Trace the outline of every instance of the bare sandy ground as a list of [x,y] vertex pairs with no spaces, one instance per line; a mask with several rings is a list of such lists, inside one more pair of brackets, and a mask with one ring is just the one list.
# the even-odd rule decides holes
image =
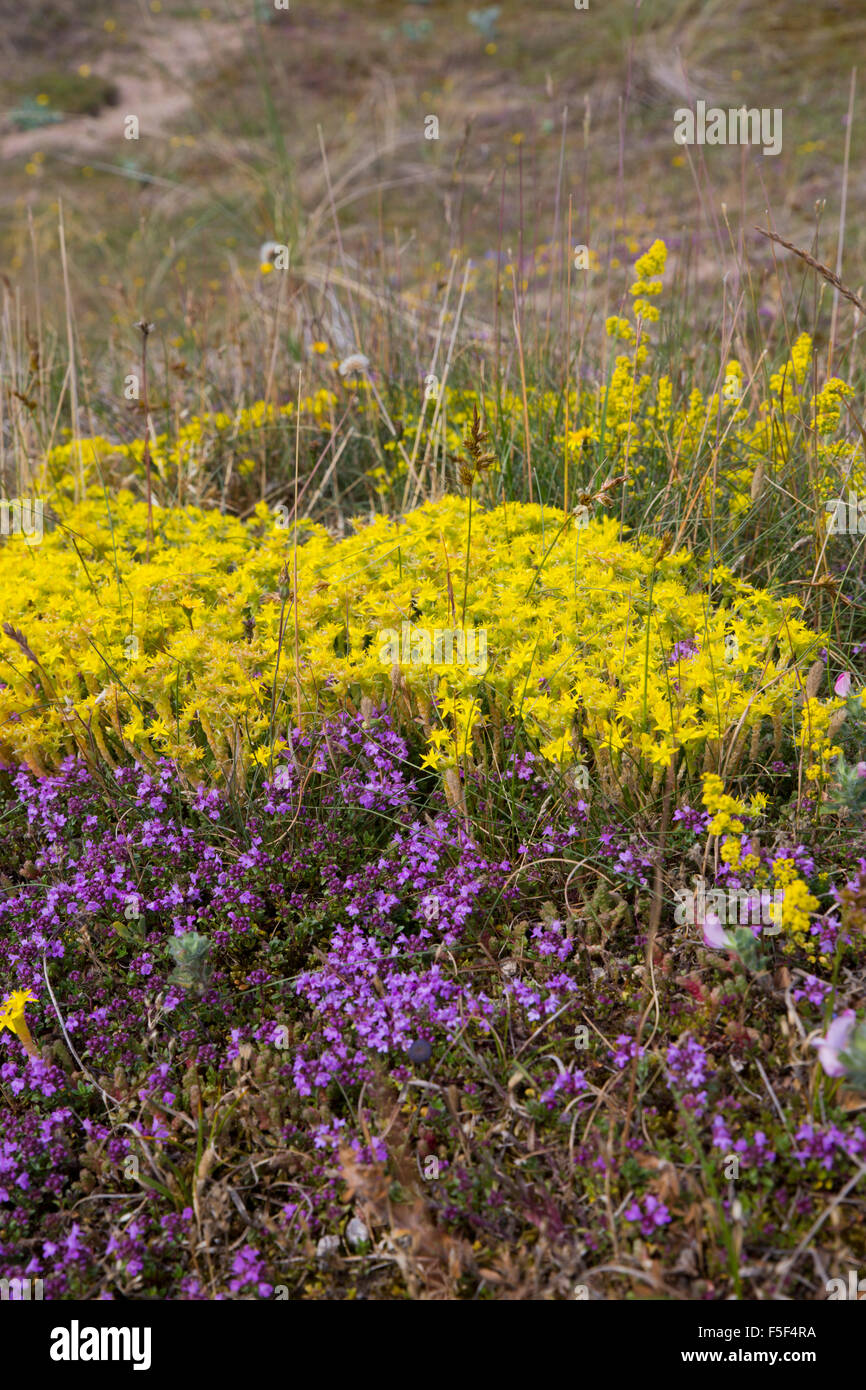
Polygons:
[[120,93],[117,105],[106,107],[96,116],[74,116],[57,124],[26,131],[10,131],[0,141],[0,160],[11,160],[49,149],[73,151],[84,157],[107,151],[119,141],[128,152],[123,130],[126,116],[137,115],[141,136],[174,133],[172,128],[191,106],[194,80],[218,54],[223,58],[244,46],[245,28],[215,21],[187,20],[168,20],[150,25],[141,38],[140,54],[127,56],[128,69],[119,69],[108,55],[93,64],[93,72],[112,80]]

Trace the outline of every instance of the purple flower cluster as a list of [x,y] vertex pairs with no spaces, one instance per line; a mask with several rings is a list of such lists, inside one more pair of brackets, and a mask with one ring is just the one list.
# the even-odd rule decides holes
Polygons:
[[837,1154],[862,1164],[866,1158],[866,1133],[858,1127],[847,1134],[834,1124],[821,1126],[806,1122],[799,1127],[794,1136],[797,1147],[793,1150],[793,1156],[803,1165],[810,1161],[818,1162],[827,1172],[833,1170]]
[[[594,868],[619,892],[633,891],[638,922],[658,865],[659,848],[644,822],[596,827],[597,792],[586,803],[531,750],[508,751],[497,775],[466,774],[466,800],[484,813],[464,818],[419,771],[408,742],[378,710],[364,719],[347,713],[303,734],[295,730],[273,768],[253,770],[242,802],[217,789],[189,785],[169,762],[96,770],[71,759],[49,777],[7,768],[8,813],[0,825],[0,997],[29,988],[27,1019],[39,1056],[8,1028],[0,1033],[0,1274],[43,1277],[47,1297],[134,1296],[147,1286],[187,1298],[268,1298],[284,1264],[319,1234],[342,1228],[346,1168],[383,1167],[394,1155],[388,1136],[399,1124],[420,1155],[437,1156],[437,1222],[465,1223],[472,1199],[479,1233],[513,1206],[505,1186],[485,1191],[446,1136],[454,1106],[471,1113],[466,1135],[488,1122],[483,1068],[502,1066],[501,1095],[515,1071],[532,1079],[531,1128],[555,1133],[611,1097],[625,1104],[631,1068],[647,1054],[635,1035],[634,991],[627,975],[645,941],[620,913],[611,931],[567,914],[592,888]],[[628,1151],[637,1155],[655,1126],[671,1146],[681,1142],[682,1106],[715,1146],[755,1170],[777,1156],[750,1102],[716,1095],[722,1071],[710,1069],[711,1027],[731,996],[679,970],[666,946],[656,954],[658,999],[674,1021],[689,994],[690,1031],[666,1039],[664,1083],[654,1065],[641,1065]],[[232,1157],[268,1152],[283,1165],[254,1222],[242,1218],[257,1172],[235,1164],[238,1204],[226,1202],[219,1278],[187,1263],[209,1214],[184,1182],[172,1186],[190,1115],[204,1115],[230,1137]],[[787,1166],[863,1160],[866,1135],[837,1125],[802,1124],[793,1139],[767,1127]],[[866,862],[861,860],[823,929],[853,938],[866,888]],[[673,1220],[663,1201],[646,1194],[629,1202],[623,1218],[648,1238]],[[599,1119],[574,1136],[573,1158],[597,1171],[611,1171]],[[594,1043],[574,1066],[573,1027],[580,1016],[614,1044],[606,1054]],[[800,846],[757,850],[766,868],[783,856],[812,878],[815,855]],[[793,997],[821,1008],[831,986],[805,974]],[[684,805],[673,817],[686,836],[706,830],[707,816]],[[551,1199],[542,1219],[560,1222]],[[742,885],[723,867],[727,887]]]
[[650,879],[650,873],[655,863],[654,854],[647,841],[643,846],[637,837],[632,837],[632,843],[625,843],[622,830],[614,826],[606,826],[599,836],[601,855],[610,861],[613,871],[629,882],[635,882],[644,887],[648,886]]
[[[19,807],[19,821],[0,846],[7,864],[30,863],[0,898],[0,990],[33,989],[27,1022],[45,1057],[30,1057],[10,1030],[0,1034],[0,1081],[13,1105],[0,1112],[0,1196],[8,1217],[0,1264],[20,1273],[22,1247],[54,1295],[84,1286],[94,1265],[105,1260],[129,1292],[177,1241],[187,1242],[188,1211],[166,1212],[153,1191],[101,1249],[61,1213],[82,1171],[107,1192],[124,1191],[124,1163],[168,1155],[187,1090],[207,1074],[225,1088],[267,1048],[282,1091],[295,1105],[335,1084],[345,1089],[375,1080],[383,1063],[397,1081],[411,1074],[409,1049],[420,1040],[448,1044],[469,1029],[533,1028],[580,1001],[571,970],[574,939],[559,918],[532,926],[500,975],[487,973],[484,984],[463,964],[496,903],[500,914],[517,895],[511,859],[482,848],[441,796],[426,799],[427,816],[417,815],[415,773],[406,743],[380,712],[365,720],[344,714],[316,732],[293,733],[291,751],[250,793],[241,823],[224,792],[185,787],[168,761],[98,774],[72,759],[47,778],[19,768],[9,774]],[[525,881],[542,883],[545,846],[556,855],[576,837],[579,812],[571,805],[567,821],[536,827],[547,786],[528,752],[502,775],[519,777],[531,857]],[[320,1158],[322,1192],[334,1189],[327,1165],[347,1142],[363,1162],[382,1162],[388,1154],[374,1133],[362,1145],[340,1115],[321,1125],[283,1124],[282,1143],[303,1139]],[[172,980],[168,942],[192,933],[207,939],[212,969],[196,994]],[[256,1252],[245,1246],[235,1256],[227,1297],[260,1290],[270,1282]],[[128,1107],[124,1124],[114,1127],[95,1086],[78,1080],[45,987],[47,968],[66,1035],[86,1070],[112,1102]],[[583,1073],[571,1070],[555,1078],[544,1094],[545,1107],[581,1092]],[[203,1297],[196,1278],[184,1276],[183,1297]],[[34,1253],[34,1231],[45,1233],[45,1254]]]
[[586,1088],[584,1072],[578,1069],[568,1069],[563,1068],[558,1073],[551,1085],[541,1094],[540,1101],[549,1109],[553,1109],[559,1096],[579,1096]]
[[723,1116],[718,1114],[713,1117],[712,1128],[712,1146],[737,1157],[741,1168],[759,1168],[774,1161],[777,1155],[771,1148],[764,1132],[758,1128],[748,1139],[744,1138],[733,1140]]
[[686,805],[675,810],[672,819],[675,824],[680,824],[686,829],[690,830],[696,835],[702,835],[708,827],[711,817],[707,812],[695,809]]
[[803,986],[792,989],[792,997],[794,1001],[806,1000],[814,1007],[820,1009],[832,987],[830,983],[822,981],[810,974],[806,974],[803,979]]
[[678,1093],[684,1107],[692,1112],[696,1118],[701,1116],[706,1108],[707,1090],[702,1088],[706,1080],[707,1050],[695,1039],[689,1035],[684,1035],[677,1044],[670,1044],[666,1055],[669,1085]]
[[642,1207],[638,1200],[633,1200],[623,1214],[625,1219],[632,1223],[639,1223],[642,1234],[647,1237],[655,1235],[660,1227],[670,1223],[671,1218],[667,1207],[652,1194],[648,1194],[644,1197]]
[[232,1264],[233,1277],[229,1283],[229,1290],[236,1297],[249,1297],[270,1298],[274,1291],[273,1285],[266,1278],[266,1268],[259,1251],[250,1245],[243,1245],[234,1256]]
[[622,1070],[635,1058],[642,1058],[645,1054],[645,1048],[637,1043],[629,1034],[619,1034],[616,1040],[616,1046],[608,1054],[617,1069]]

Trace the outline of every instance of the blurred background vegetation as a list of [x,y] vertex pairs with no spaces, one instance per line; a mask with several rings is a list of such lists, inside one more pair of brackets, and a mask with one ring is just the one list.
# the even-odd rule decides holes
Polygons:
[[[731,265],[719,205],[727,203],[733,234],[769,281],[774,255],[751,231],[771,210],[778,231],[833,263],[840,209],[849,73],[866,36],[866,12],[857,1],[702,0],[598,0],[577,12],[569,1],[502,4],[471,9],[448,0],[352,4],[296,0],[284,11],[263,0],[215,0],[206,8],[160,0],[98,0],[84,8],[70,0],[0,0],[3,60],[0,270],[27,307],[36,285],[48,318],[65,303],[58,244],[58,207],[62,200],[71,290],[82,347],[97,353],[113,331],[146,312],[166,333],[185,334],[192,323],[232,321],[264,240],[290,243],[294,267],[338,262],[323,159],[325,150],[346,266],[378,263],[389,287],[424,297],[434,288],[452,251],[471,256],[481,271],[501,249],[512,251],[542,297],[564,261],[560,244],[571,199],[574,237],[615,268],[664,223],[671,252],[687,260],[694,283],[715,293]],[[783,151],[776,159],[736,147],[684,151],[672,141],[673,110],[699,96],[713,104],[783,108]],[[855,282],[862,261],[864,184],[855,131],[848,195],[845,269]],[[482,282],[468,312],[493,319],[495,308]],[[123,138],[128,113],[140,119],[140,139]],[[439,141],[423,138],[428,113],[439,118]]]

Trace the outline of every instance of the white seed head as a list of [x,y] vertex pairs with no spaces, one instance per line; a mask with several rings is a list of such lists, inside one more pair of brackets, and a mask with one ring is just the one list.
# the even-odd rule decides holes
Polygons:
[[369,369],[369,360],[363,353],[355,353],[348,356],[340,362],[338,370],[341,377],[360,372],[367,373]]

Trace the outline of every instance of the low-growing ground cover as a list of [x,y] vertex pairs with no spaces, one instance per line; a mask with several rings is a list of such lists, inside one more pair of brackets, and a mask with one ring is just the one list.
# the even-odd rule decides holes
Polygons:
[[[52,446],[0,561],[3,619],[2,1024],[4,1271],[41,1278],[49,1296],[309,1297],[626,1297],[638,1286],[665,1297],[814,1297],[805,1259],[817,1231],[835,1237],[826,1259],[843,1272],[862,1252],[859,1207],[845,1205],[866,1157],[862,1124],[866,733],[853,558],[858,528],[838,525],[839,496],[858,485],[858,445],[841,429],[846,383],[808,381],[813,342],[801,333],[750,410],[740,362],[728,360],[722,393],[692,391],[680,404],[641,333],[655,306],[637,298],[636,317],[609,320],[606,335],[625,343],[604,384],[532,401],[568,462],[546,500],[510,487],[500,452],[523,398],[444,394],[459,493],[423,483],[424,401],[412,449],[367,472],[376,509],[331,529],[301,512],[300,451],[336,449],[338,396],[323,386],[297,402],[187,418],[180,434],[125,442],[95,437]],[[762,531],[764,485],[787,493],[805,467],[810,499],[798,544],[820,584],[751,583],[736,573],[750,547],[757,574],[774,554]],[[286,464],[263,439],[294,429],[295,485],[270,503],[265,478]],[[635,266],[638,294],[658,291],[666,249],[657,241]],[[365,366],[347,404],[360,421],[383,409]],[[640,516],[641,496],[658,497],[664,473],[663,532]],[[387,499],[414,482],[428,498],[394,514]],[[714,429],[712,465],[699,479],[689,465]]]
[[[369,712],[301,736],[243,813],[215,790],[186,795],[170,762],[95,774],[74,758],[46,778],[22,769],[10,778],[19,803],[3,820],[2,973],[27,994],[13,997],[3,1066],[3,1267],[44,1277],[47,1297],[158,1291],[173,1297],[258,1297],[281,1285],[294,1296],[552,1296],[589,1281],[595,1295],[617,1293],[617,1275],[597,1268],[630,1253],[658,1291],[713,1297],[778,1287],[803,1295],[804,1270],[778,1271],[864,1161],[866,1140],[838,1054],[861,963],[866,864],[836,838],[828,855],[789,826],[761,844],[765,807],[743,811],[706,777],[703,808],[680,807],[669,830],[679,856],[698,867],[710,845],[721,846],[720,884],[769,881],[797,888],[769,931],[734,925],[726,938],[654,913],[659,844],[639,825],[604,825],[580,793],[555,787],[541,758],[512,748],[498,775],[476,779],[477,813],[471,831],[422,771],[385,713]],[[844,1233],[854,1257],[860,1250],[857,1220]]]
[[[713,5],[546,7],[420,4],[187,10],[152,0],[146,24],[125,0],[81,18],[65,0],[39,2],[65,37],[55,72],[45,34],[16,13],[9,40],[20,64],[3,140],[12,167],[0,221],[0,507],[0,1281],[31,1277],[49,1300],[509,1299],[820,1300],[860,1286],[866,1165],[866,483],[857,255],[856,72],[824,92],[838,53],[863,27],[831,6],[802,41],[801,17],[739,0],[730,34]],[[779,139],[770,150],[679,144],[680,104],[753,101],[758,77]]]

